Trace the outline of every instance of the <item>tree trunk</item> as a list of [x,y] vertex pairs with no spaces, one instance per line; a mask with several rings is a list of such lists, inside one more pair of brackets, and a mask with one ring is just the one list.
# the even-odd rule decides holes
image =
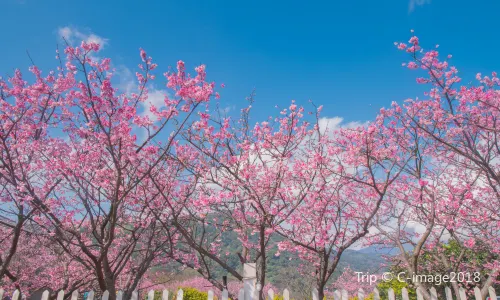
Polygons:
[[325,283],[321,282],[322,283],[319,283],[317,287],[318,291],[318,300],[323,300],[325,295],[324,292]]
[[117,292],[115,284],[116,283],[114,278],[111,276],[107,276],[106,281],[106,289],[109,293],[109,300],[116,300],[116,296]]
[[265,263],[265,254],[262,254],[262,255],[258,260],[256,264],[257,268],[257,283],[261,285],[261,288],[262,289],[258,290],[258,299],[261,300],[265,300],[266,297],[264,293],[265,277],[266,264]]
[[117,292],[114,286],[108,289],[109,294],[109,298],[107,299],[112,300],[116,300]]
[[261,300],[265,300],[264,289],[265,282],[266,276],[266,262],[267,258],[266,254],[265,231],[265,226],[261,226],[260,231],[260,256],[258,260],[257,261],[257,283],[260,283],[261,287],[261,288],[258,292],[258,299]]
[[481,289],[481,293],[482,299],[486,299],[486,297],[488,297],[489,292],[488,288],[490,287],[493,282],[494,276],[497,272],[497,270],[493,270]]

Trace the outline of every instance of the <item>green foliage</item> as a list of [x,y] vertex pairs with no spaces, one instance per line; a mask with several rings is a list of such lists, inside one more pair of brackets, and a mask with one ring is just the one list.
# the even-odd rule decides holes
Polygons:
[[[439,250],[442,251],[442,255],[457,265],[456,272],[468,272],[472,273],[478,271],[481,273],[481,277],[484,278],[488,276],[488,272],[482,268],[488,261],[494,261],[499,257],[491,251],[486,244],[477,241],[473,249],[470,249],[460,245],[461,244],[454,239],[450,239],[447,244],[443,244]],[[420,257],[419,262],[420,266],[419,273],[423,275],[445,275],[450,274],[450,268],[442,263],[440,260],[435,258],[438,250],[435,249],[431,251],[423,251]],[[444,282],[438,283],[436,282],[432,284],[437,290],[438,296],[445,297],[445,292],[444,288],[452,284]],[[464,284],[464,288],[471,292],[475,284]],[[460,262],[456,258],[461,258]]]
[[[480,266],[485,264],[493,259],[498,258],[492,252],[483,242],[477,241],[474,249],[470,249],[461,247],[459,243],[455,239],[451,239],[448,243],[442,246],[445,250],[445,255],[448,257],[462,257],[463,261],[470,265],[471,264],[475,265]],[[462,250],[465,253],[462,256]]]
[[[408,290],[409,299],[416,299],[416,293],[415,289],[411,288],[406,282],[402,282],[397,279],[398,278],[393,278],[392,280],[387,282],[383,281],[377,286],[379,290],[381,298],[385,298],[388,297],[388,291],[391,287],[393,289],[395,294],[397,298],[400,298],[402,294],[402,289],[405,288]],[[373,299],[373,294],[372,297]]]
[[[374,298],[374,294],[372,293],[369,294],[364,296],[366,297],[363,299],[368,300],[373,300]],[[349,299],[347,300],[358,300],[358,297],[356,296],[354,297],[349,297]]]
[[208,297],[208,293],[206,292],[202,292],[194,288],[184,287],[180,288],[183,290],[183,299],[186,300],[206,300]]

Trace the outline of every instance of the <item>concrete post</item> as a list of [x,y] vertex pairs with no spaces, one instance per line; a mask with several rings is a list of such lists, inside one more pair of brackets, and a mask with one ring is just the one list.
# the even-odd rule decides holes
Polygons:
[[255,300],[256,298],[257,293],[256,286],[257,279],[256,272],[256,264],[254,263],[246,263],[244,264],[243,273],[243,279],[245,295],[245,300]]

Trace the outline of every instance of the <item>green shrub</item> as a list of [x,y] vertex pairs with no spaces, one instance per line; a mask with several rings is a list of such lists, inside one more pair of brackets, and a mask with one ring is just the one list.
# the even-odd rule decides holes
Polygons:
[[[365,298],[363,299],[368,300],[373,300],[374,298],[374,293],[369,293],[371,294],[365,295]],[[352,297],[349,297],[349,300],[358,300],[358,297],[356,296]]]
[[393,289],[396,297],[397,298],[401,297],[402,293],[402,289],[405,288],[407,289],[409,295],[409,299],[414,300],[416,300],[416,291],[414,288],[410,288],[406,282],[402,282],[397,279],[398,278],[393,278],[391,281],[385,282],[384,281],[378,284],[378,288],[380,292],[380,297],[381,299],[387,297],[388,297],[388,291],[391,287]]
[[207,300],[208,297],[208,293],[206,292],[202,292],[194,288],[184,287],[180,288],[183,290],[183,299],[186,300]]

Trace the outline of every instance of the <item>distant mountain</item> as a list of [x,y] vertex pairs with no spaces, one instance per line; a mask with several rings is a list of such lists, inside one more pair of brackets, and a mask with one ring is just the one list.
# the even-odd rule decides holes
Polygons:
[[388,254],[383,252],[372,251],[372,249],[368,249],[364,251],[360,250],[346,250],[343,254],[341,258],[340,264],[341,268],[349,266],[352,270],[362,272],[376,272],[381,270],[381,265],[385,263],[384,255]]
[[[388,255],[393,256],[399,254],[400,252],[398,248],[390,247],[386,247],[382,248],[379,246],[368,246],[370,247],[363,248],[358,250],[358,252],[369,254],[375,254]],[[414,248],[410,245],[405,245],[404,247],[405,251],[410,251]]]
[[[283,252],[277,255],[277,247],[272,247],[267,256],[267,264],[266,281],[281,289],[294,285],[300,289],[309,289],[313,281],[314,267],[310,263],[302,261],[295,253]],[[375,247],[370,247],[359,250],[345,250],[331,280],[333,281],[339,276],[346,267],[357,272],[362,272],[379,273],[385,271],[384,265],[385,261],[384,257],[389,252],[379,250]],[[227,233],[222,236],[221,252],[227,253],[228,265],[236,269],[241,268],[241,263],[238,258],[237,253],[241,253],[242,249],[235,233]],[[210,267],[213,278],[221,278],[225,275],[229,275],[229,273],[214,263]],[[186,269],[178,275],[183,278],[200,275],[195,272]],[[270,244],[277,244],[282,238],[277,236],[271,239]],[[231,275],[228,279],[231,280]]]
[[[286,252],[278,253],[277,246],[273,246],[267,255],[267,264],[266,281],[281,289],[292,286],[295,286],[297,290],[309,290],[313,284],[314,276],[314,267],[311,263],[301,260],[297,254]],[[398,251],[387,249],[379,249],[376,247],[369,247],[358,250],[345,250],[339,263],[331,279],[332,283],[343,271],[347,267],[354,271],[359,272],[381,273],[385,271],[384,265],[386,261],[383,256],[392,255],[396,255]],[[235,232],[226,232],[220,236],[221,240],[220,251],[226,254],[227,264],[234,269],[240,269],[242,266],[237,254],[242,252],[241,244],[238,240]],[[210,266],[211,275],[215,278],[221,278],[229,273],[213,262]],[[277,245],[284,238],[275,234],[268,243],[270,245]],[[195,271],[185,270],[178,276],[198,276]],[[211,234],[210,228],[208,228],[205,234]],[[250,237],[250,240],[257,239],[256,235]],[[232,280],[230,275],[228,279]]]

